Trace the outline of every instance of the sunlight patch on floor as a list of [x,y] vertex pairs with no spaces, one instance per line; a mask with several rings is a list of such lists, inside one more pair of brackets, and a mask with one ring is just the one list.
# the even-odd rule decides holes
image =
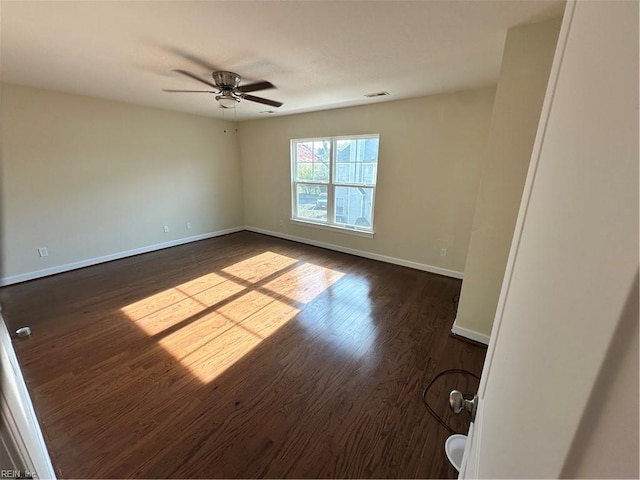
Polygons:
[[267,295],[251,292],[252,297],[261,296],[264,304],[258,311],[243,318],[246,313],[243,296],[228,305],[227,313],[231,313],[237,320],[232,320],[224,314],[217,312],[211,314],[201,322],[201,326],[186,327],[160,340],[159,344],[170,353],[195,376],[204,383],[210,382],[232,366],[285,324],[298,313],[298,309],[278,300],[273,299]]
[[263,287],[284,296],[294,301],[302,303],[308,303],[345,275],[344,273],[318,266],[313,264],[305,263],[297,268],[287,271],[275,279],[270,281]]
[[251,283],[255,283],[260,281],[271,275],[296,263],[298,261],[293,258],[267,251],[263,253],[242,261],[236,263],[221,270],[222,271]]
[[224,268],[217,273],[210,273],[155,294],[124,307],[122,311],[149,336],[156,337],[159,344],[203,383],[210,382],[241,359],[298,314],[301,306],[311,301],[344,276],[344,273],[307,263],[268,251]]
[[195,294],[208,290],[213,290],[219,295],[228,295],[233,291],[240,291],[242,287],[215,273],[208,274],[160,292],[128,305],[121,309],[132,321],[149,335],[154,335],[171,326],[176,322],[193,314],[202,309],[202,304],[191,297]]

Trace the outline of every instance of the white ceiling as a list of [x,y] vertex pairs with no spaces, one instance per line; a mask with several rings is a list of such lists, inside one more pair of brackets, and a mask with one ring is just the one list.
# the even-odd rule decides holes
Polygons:
[[[243,83],[266,79],[278,87],[253,94],[284,102],[275,115],[282,115],[426,95],[494,84],[498,77],[505,35],[509,27],[562,15],[563,0],[357,1],[63,1],[1,1],[0,10],[2,81],[217,117],[240,120],[268,116],[259,112],[273,108],[244,101],[234,110],[220,110],[212,94],[166,93],[160,89],[200,89],[200,83],[171,71],[180,68],[210,79],[210,68],[235,71],[243,76]],[[375,99],[365,99],[364,94],[385,90],[392,95]]]

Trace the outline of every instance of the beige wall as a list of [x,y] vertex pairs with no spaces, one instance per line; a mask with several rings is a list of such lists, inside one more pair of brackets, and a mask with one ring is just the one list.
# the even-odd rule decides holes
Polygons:
[[[234,126],[217,120],[97,99],[13,85],[2,85],[3,222],[3,279],[16,281],[143,248],[246,225],[281,234],[304,238],[405,261],[415,266],[435,267],[456,275],[463,272],[480,173],[480,159],[486,143],[495,90],[491,88],[286,117],[240,123],[240,150]],[[290,224],[289,144],[290,138],[366,133],[380,133],[380,164],[375,217],[376,236],[371,239]],[[50,256],[40,259],[36,248],[47,247]],[[440,257],[440,248],[447,248],[447,257]],[[162,226],[169,225],[170,233],[163,233]]]
[[476,205],[463,285],[456,319],[453,328],[454,332],[487,343],[491,330],[523,189],[559,31],[561,20],[557,19],[540,23],[511,28],[507,35],[486,152],[479,192]]
[[[22,275],[130,250],[231,228],[243,226],[242,185],[236,135],[233,124],[208,118],[80,96],[12,85],[2,85],[2,277]],[[37,247],[48,247],[49,257],[39,258]],[[162,232],[164,224],[170,227],[169,233]],[[191,222],[192,228],[186,229],[186,222]]]
[[[245,122],[241,123],[239,135],[243,174],[245,215],[246,225],[272,232],[390,257],[457,272],[464,271],[470,231],[480,175],[480,161],[485,148],[495,89],[483,89],[327,111]],[[375,205],[375,235],[373,239],[291,224],[290,139],[367,133],[380,134],[379,166]],[[447,248],[448,256],[440,257],[440,248]]]

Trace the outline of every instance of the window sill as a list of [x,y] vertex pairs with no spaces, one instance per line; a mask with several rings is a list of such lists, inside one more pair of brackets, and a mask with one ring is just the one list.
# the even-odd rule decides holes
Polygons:
[[324,224],[292,218],[291,223],[295,225],[303,226],[325,230],[343,233],[356,236],[368,238],[374,238],[374,232],[369,232],[363,231],[332,225]]

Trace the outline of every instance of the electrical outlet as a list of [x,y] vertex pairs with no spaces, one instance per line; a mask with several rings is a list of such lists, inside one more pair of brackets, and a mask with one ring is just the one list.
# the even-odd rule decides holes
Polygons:
[[47,257],[48,255],[48,251],[46,247],[40,247],[42,248],[38,248],[38,253],[40,257]]
[[169,226],[165,225],[164,228],[164,232],[167,233],[169,232]]
[[447,254],[447,248],[441,248],[440,252],[440,256],[443,257],[445,257]]
[[192,225],[191,226],[191,222],[186,222],[186,227],[187,229],[191,229]]

